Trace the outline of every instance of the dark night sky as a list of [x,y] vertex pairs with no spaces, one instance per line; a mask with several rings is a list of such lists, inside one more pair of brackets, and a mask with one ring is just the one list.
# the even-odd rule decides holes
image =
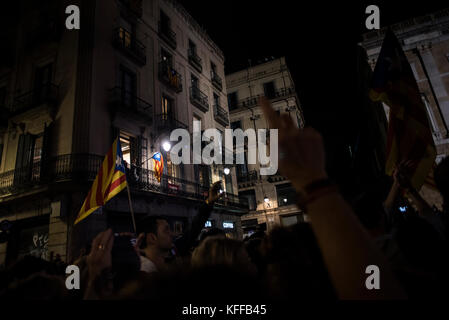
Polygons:
[[379,6],[381,15],[381,27],[413,17],[428,13],[444,8],[443,4],[420,1],[419,5],[414,1],[332,1],[327,4],[320,1],[302,1],[280,0],[275,1],[233,0],[221,1],[199,0],[178,0],[206,30],[211,37],[224,52],[226,58],[225,67],[228,73],[246,68],[250,58],[253,64],[265,57],[275,57],[286,56],[288,66],[292,72],[296,87],[305,112],[306,121],[324,132],[341,126],[341,121],[351,121],[350,116],[344,115],[343,106],[352,103],[351,88],[355,87],[355,47],[362,29],[364,33],[365,9],[368,4],[375,4]]

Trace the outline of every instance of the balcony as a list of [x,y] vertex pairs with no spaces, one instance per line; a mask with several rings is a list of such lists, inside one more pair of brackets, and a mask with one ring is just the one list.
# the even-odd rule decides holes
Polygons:
[[195,51],[189,48],[188,53],[188,60],[191,66],[195,68],[197,71],[201,73],[202,71],[202,59],[199,57]]
[[[296,91],[292,88],[281,88],[281,89],[274,91],[273,94],[267,96],[265,97],[271,100],[276,100],[284,98],[294,94],[295,92]],[[256,106],[258,103],[259,98],[260,98],[266,95],[260,94],[245,99],[239,100],[235,108],[239,108],[244,107],[242,108],[252,107]]]
[[142,18],[142,12],[143,14],[142,5],[142,0],[120,0],[124,8],[125,8],[136,17],[138,18]]
[[133,93],[126,91],[120,87],[115,87],[109,91],[110,105],[112,112],[119,112],[125,116],[129,115],[133,113],[139,117],[143,117],[147,121],[152,122],[153,114],[152,106],[147,102],[139,98]]
[[146,64],[146,59],[145,46],[141,42],[136,39],[135,35],[121,27],[119,27],[114,30],[112,43],[114,47],[122,52],[139,65],[142,66]]
[[190,89],[190,102],[203,112],[207,112],[209,109],[208,96],[201,91],[198,87],[192,86]]
[[165,114],[159,114],[155,116],[155,118],[154,125],[158,133],[166,132],[170,132],[174,130],[180,128],[189,130],[188,129],[188,125],[187,125],[182,122],[177,120],[173,117],[169,115]]
[[221,91],[222,89],[222,80],[215,71],[211,71],[211,79],[212,83],[217,89]]
[[158,74],[159,76],[159,80],[175,91],[177,93],[178,93],[182,92],[183,88],[182,83],[182,76],[172,67],[165,61],[163,61],[159,63],[159,70]]
[[12,116],[25,112],[37,107],[42,106],[46,106],[50,108],[51,112],[53,112],[58,100],[58,95],[59,87],[53,84],[49,83],[32,90],[24,94],[17,96],[14,100],[14,102],[10,111]]
[[214,116],[215,120],[224,126],[228,126],[229,122],[229,118],[228,113],[217,104],[215,104],[214,107]]
[[[103,161],[104,157],[90,154],[68,154],[53,157],[45,161],[37,162],[32,165],[26,167],[13,170],[0,174],[0,195],[15,194],[22,192],[28,191],[33,188],[50,184],[65,182],[78,182],[93,181],[97,175],[100,167]],[[128,182],[131,190],[141,192],[149,192],[177,198],[187,198],[198,201],[203,201],[207,198],[208,194],[209,185],[203,185],[196,182],[171,176],[163,175],[161,181],[158,181],[154,172],[150,170],[139,167],[137,167],[137,175],[128,174]],[[217,206],[222,206],[240,213],[246,213],[248,205],[245,200],[234,195],[230,194],[225,194],[223,198],[216,203]]]
[[159,29],[159,36],[171,46],[173,50],[176,50],[177,45],[176,34],[169,26],[160,22],[159,23],[158,25]]
[[245,174],[238,175],[237,178],[238,183],[243,183],[254,182],[258,180],[258,174],[256,170],[251,170],[253,171],[250,171]]

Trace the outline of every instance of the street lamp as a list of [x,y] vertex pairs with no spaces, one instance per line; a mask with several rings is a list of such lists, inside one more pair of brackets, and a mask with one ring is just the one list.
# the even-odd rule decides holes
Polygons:
[[230,169],[228,168],[224,168],[224,173],[225,175],[229,175],[230,171]]
[[171,148],[171,144],[168,142],[164,142],[162,146],[165,151],[168,152],[169,152]]
[[264,202],[267,203],[269,202],[269,199],[266,195],[264,198]]

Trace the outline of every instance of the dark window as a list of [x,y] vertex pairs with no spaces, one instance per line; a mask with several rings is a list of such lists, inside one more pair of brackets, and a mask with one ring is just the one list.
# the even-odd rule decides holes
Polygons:
[[34,94],[33,98],[35,104],[38,104],[44,100],[48,95],[50,88],[49,84],[51,83],[52,77],[52,65],[51,63],[41,67],[37,68],[36,70],[34,84]]
[[171,22],[169,17],[161,10],[160,13],[160,18],[161,28],[163,32],[169,30],[171,25]]
[[120,80],[122,92],[122,102],[125,106],[129,107],[133,107],[136,102],[135,98],[137,93],[137,81],[136,74],[121,65],[120,72]]
[[237,92],[233,92],[228,94],[228,102],[229,110],[233,110],[237,108],[238,101],[237,98]]
[[216,65],[212,62],[211,63],[211,70],[213,74],[217,74],[217,69]]
[[166,63],[168,67],[172,68],[173,66],[173,60],[172,55],[165,50],[166,49],[161,48],[161,61]]
[[252,189],[252,190],[241,191],[239,192],[239,196],[247,198],[249,206],[249,210],[252,211],[256,210],[257,206],[256,201],[255,190]]
[[233,194],[233,192],[232,177],[229,173],[229,175],[225,175],[225,182],[226,192],[229,194]]
[[189,49],[190,53],[195,54],[197,53],[197,48],[195,43],[189,39]]
[[4,147],[3,142],[0,142],[0,167],[2,162],[2,157],[3,149]]
[[233,121],[235,122],[231,122],[231,129],[234,130],[240,128],[241,130],[241,121]]
[[296,202],[296,193],[294,189],[291,184],[282,184],[280,185],[276,185],[276,189],[278,201],[278,206],[282,206],[295,204]]
[[275,91],[274,82],[271,81],[271,82],[264,83],[264,93],[267,98],[274,98],[275,96]]
[[213,96],[214,105],[220,106],[220,100],[218,95],[214,93]]
[[191,84],[193,88],[199,88],[199,81],[197,77],[192,74],[191,77]]

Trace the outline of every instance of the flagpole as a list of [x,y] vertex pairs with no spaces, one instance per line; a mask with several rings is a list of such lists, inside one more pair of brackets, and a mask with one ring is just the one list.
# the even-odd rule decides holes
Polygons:
[[129,206],[131,213],[132,220],[134,229],[134,233],[137,235],[137,233],[135,219],[132,204],[130,192],[129,185],[127,181],[127,190]]

